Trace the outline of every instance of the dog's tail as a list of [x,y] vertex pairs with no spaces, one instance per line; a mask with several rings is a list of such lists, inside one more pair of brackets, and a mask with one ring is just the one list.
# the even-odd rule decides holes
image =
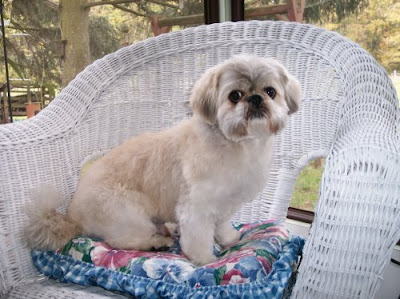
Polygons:
[[28,223],[24,230],[26,241],[30,247],[41,250],[54,250],[63,246],[72,238],[81,232],[80,226],[75,223],[66,215],[57,212],[56,209],[60,204],[60,200],[56,191],[52,187],[47,187],[42,189],[34,194],[32,203],[27,205],[25,211],[29,219]]

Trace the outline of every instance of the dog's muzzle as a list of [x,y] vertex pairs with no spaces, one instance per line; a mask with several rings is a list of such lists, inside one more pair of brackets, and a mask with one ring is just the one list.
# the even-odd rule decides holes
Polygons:
[[249,100],[247,101],[256,107],[259,107],[263,101],[263,100],[262,96],[258,94],[254,94],[254,95],[249,96],[247,100]]
[[247,100],[249,104],[248,111],[248,115],[247,113],[248,119],[249,119],[265,117],[267,113],[267,109],[262,96],[258,94],[254,94],[250,96],[249,96]]

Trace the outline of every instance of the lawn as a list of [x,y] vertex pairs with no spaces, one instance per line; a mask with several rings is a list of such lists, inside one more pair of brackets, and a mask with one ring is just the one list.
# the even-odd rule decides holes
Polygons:
[[[318,199],[320,183],[323,171],[323,166],[318,166],[313,160],[301,173],[297,181],[290,205],[292,207],[313,211],[317,203]],[[396,89],[399,100],[399,106],[400,104],[400,76],[399,75],[390,77]]]
[[319,192],[319,188],[323,170],[323,166],[318,165],[314,160],[305,168],[303,170],[299,175],[291,201],[290,206],[301,209],[309,210],[313,211],[318,199]]
[[[313,161],[301,172],[297,181],[293,195],[291,201],[290,206],[296,208],[314,211],[314,209],[317,203],[318,199],[320,183],[323,171],[323,164],[319,165]],[[400,76],[391,76],[391,78],[397,91],[398,97],[400,101]]]
[[391,79],[397,91],[397,95],[399,100],[399,106],[400,104],[400,76],[398,75],[396,76],[390,76]]

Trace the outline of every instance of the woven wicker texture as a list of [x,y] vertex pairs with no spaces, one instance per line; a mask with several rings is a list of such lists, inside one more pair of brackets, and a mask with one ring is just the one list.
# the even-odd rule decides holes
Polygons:
[[304,257],[293,293],[294,298],[372,298],[382,282],[382,275],[393,248],[400,235],[400,157],[398,101],[393,87],[385,72],[370,55],[357,45],[337,34],[312,26],[293,23],[252,21],[248,22],[214,24],[161,35],[122,49],[95,62],[78,75],[47,108],[30,120],[0,127],[0,296],[6,294],[16,298],[75,297],[87,298],[87,291],[71,293],[76,288],[50,282],[32,283],[38,275],[32,264],[28,248],[23,243],[22,228],[26,220],[23,210],[24,204],[30,201],[32,190],[46,183],[55,186],[64,198],[64,210],[76,187],[82,166],[92,158],[101,155],[130,137],[149,130],[160,130],[190,116],[190,110],[187,101],[193,84],[203,71],[235,54],[246,53],[277,58],[300,80],[304,97],[300,111],[290,117],[289,124],[277,139],[270,179],[261,195],[235,215],[235,220],[242,222],[285,217],[296,179],[302,168],[316,157],[327,157],[316,216],[305,248]]

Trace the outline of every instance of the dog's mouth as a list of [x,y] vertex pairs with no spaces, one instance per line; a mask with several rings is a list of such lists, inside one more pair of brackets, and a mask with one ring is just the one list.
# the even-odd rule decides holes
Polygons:
[[246,117],[246,120],[258,119],[263,118],[268,118],[268,110],[264,103],[258,106],[258,107],[254,105],[248,105],[248,106],[245,113]]

